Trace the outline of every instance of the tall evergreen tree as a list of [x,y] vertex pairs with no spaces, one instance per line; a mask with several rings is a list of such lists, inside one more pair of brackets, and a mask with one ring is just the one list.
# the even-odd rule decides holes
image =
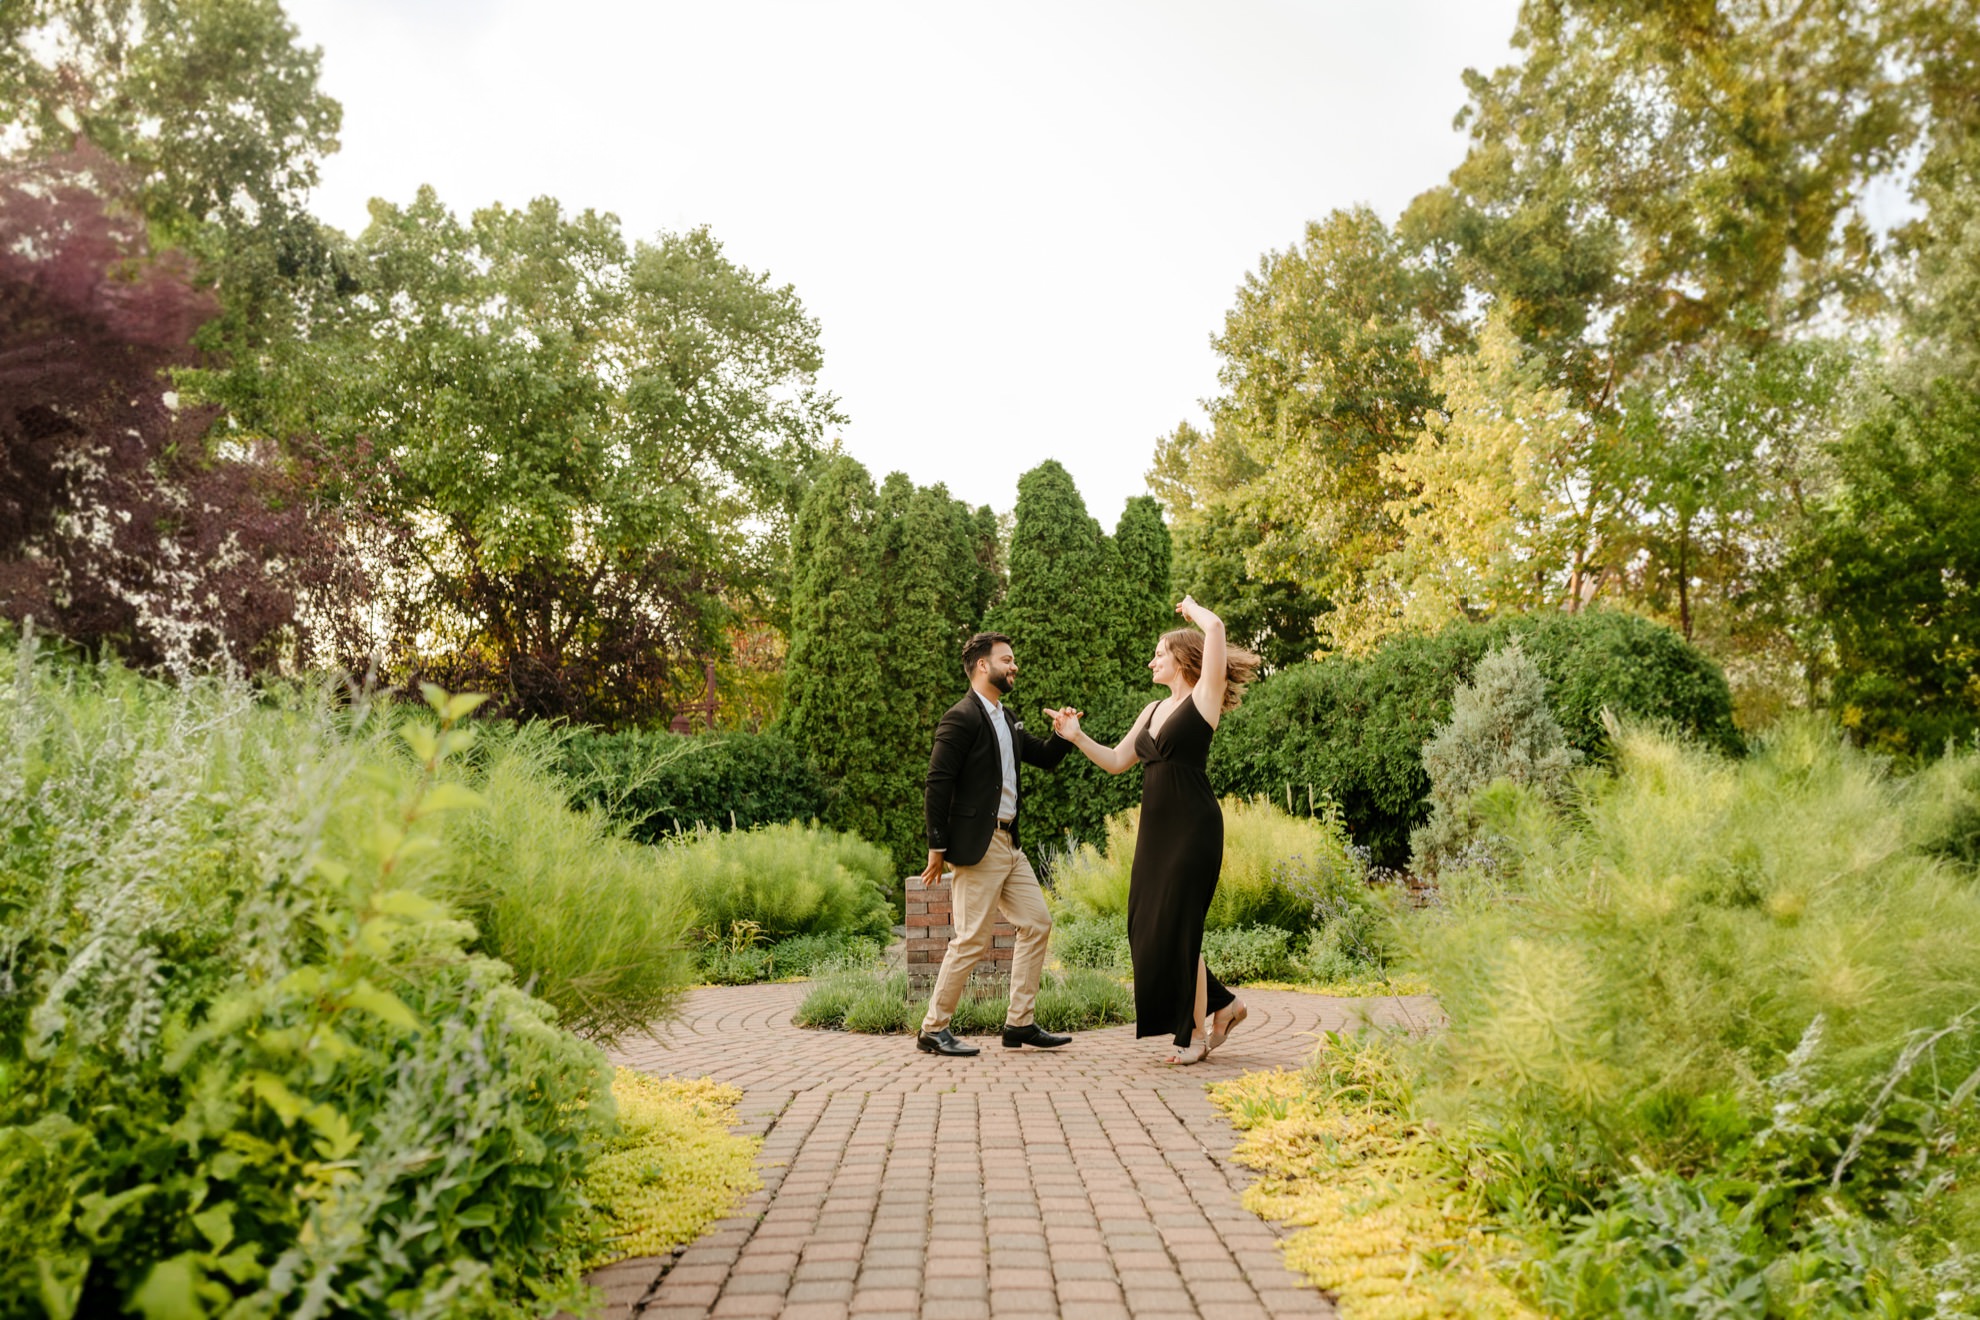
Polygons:
[[[1119,658],[1123,564],[1118,548],[1089,514],[1069,473],[1057,461],[1047,461],[1020,477],[1009,557],[1009,582],[1004,600],[991,612],[987,627],[1011,635],[1020,671],[1013,710],[1042,732],[1042,708],[1068,703],[1086,711],[1086,728],[1102,739],[1118,738],[1138,707]],[[1051,774],[1036,774],[1026,779],[1024,809],[1027,837],[1041,844],[1069,832],[1086,838],[1095,835],[1108,806],[1126,791],[1082,758],[1070,758]]]
[[962,644],[980,621],[983,596],[975,516],[943,486],[916,487],[904,473],[893,473],[881,490],[877,534],[879,578],[887,634],[880,662],[889,698],[887,740],[896,752],[885,797],[878,805],[882,833],[875,837],[905,865],[925,857],[921,791],[929,740],[942,712],[959,697],[963,683],[959,660]]
[[885,837],[881,810],[894,786],[893,768],[901,750],[888,745],[890,699],[882,659],[889,647],[876,532],[880,519],[871,477],[859,463],[841,454],[826,463],[801,502],[792,535],[792,617],[783,730],[832,784],[827,823],[874,841]]
[[972,511],[940,485],[921,489],[902,473],[891,474],[876,493],[865,467],[842,455],[828,463],[802,501],[793,532],[792,624],[783,728],[832,786],[829,821],[890,849],[904,869],[917,869],[926,852],[922,820],[922,785],[930,737],[941,714],[963,690],[959,653],[997,584],[993,517],[987,509]]
[[1116,644],[1125,684],[1130,690],[1147,686],[1141,673],[1160,634],[1181,623],[1174,613],[1175,597],[1172,593],[1172,539],[1159,502],[1151,496],[1137,496],[1128,501],[1114,535],[1123,571],[1116,613]]

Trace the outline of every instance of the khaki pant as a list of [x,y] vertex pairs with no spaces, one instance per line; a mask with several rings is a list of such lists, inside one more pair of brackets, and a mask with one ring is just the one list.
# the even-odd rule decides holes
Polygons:
[[951,891],[953,934],[940,969],[921,1031],[934,1032],[947,1028],[973,967],[989,953],[993,940],[996,914],[1000,910],[1016,931],[1011,970],[1007,1026],[1031,1024],[1052,923],[1039,883],[1028,860],[1003,829],[994,831],[986,854],[975,865],[954,867]]

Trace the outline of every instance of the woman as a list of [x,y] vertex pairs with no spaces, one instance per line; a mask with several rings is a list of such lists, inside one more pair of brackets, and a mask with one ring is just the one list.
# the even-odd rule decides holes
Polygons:
[[1218,882],[1223,854],[1223,817],[1204,768],[1213,731],[1258,667],[1258,657],[1227,645],[1223,622],[1187,596],[1176,611],[1196,626],[1164,633],[1149,664],[1156,685],[1168,686],[1171,695],[1144,708],[1119,746],[1108,748],[1081,732],[1077,710],[1050,711],[1057,732],[1108,773],[1119,774],[1139,762],[1147,767],[1128,906],[1128,925],[1134,974],[1138,1037],[1174,1032],[1176,1049],[1168,1061],[1184,1065],[1200,1062],[1248,1015],[1245,1007],[1209,970],[1201,957],[1205,919]]

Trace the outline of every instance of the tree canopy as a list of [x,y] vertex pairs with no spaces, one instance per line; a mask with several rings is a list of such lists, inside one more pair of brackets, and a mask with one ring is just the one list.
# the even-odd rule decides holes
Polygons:
[[374,202],[371,225],[349,247],[350,292],[319,310],[317,324],[263,389],[237,400],[238,424],[262,435],[314,435],[342,453],[364,447],[391,477],[363,495],[366,505],[403,528],[415,555],[413,571],[389,585],[397,614],[395,670],[505,694],[515,713],[613,723],[649,721],[668,714],[716,644],[731,601],[775,589],[774,572],[749,527],[781,528],[837,407],[817,386],[817,329],[791,289],[733,264],[706,230],[628,244],[615,218],[541,199],[519,210],[491,206],[463,221],[426,189],[407,207]]

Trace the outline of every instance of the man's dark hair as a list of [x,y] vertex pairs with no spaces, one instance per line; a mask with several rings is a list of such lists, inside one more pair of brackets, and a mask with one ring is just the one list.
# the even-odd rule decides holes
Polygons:
[[993,632],[980,632],[973,635],[965,644],[962,651],[962,662],[966,679],[973,679],[975,665],[990,654],[997,644],[1012,645],[1012,639],[1005,634]]

